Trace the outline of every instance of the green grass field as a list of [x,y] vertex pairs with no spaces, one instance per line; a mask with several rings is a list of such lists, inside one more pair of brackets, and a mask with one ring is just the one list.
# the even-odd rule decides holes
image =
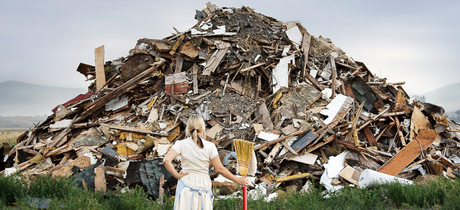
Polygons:
[[[262,200],[248,201],[248,209],[293,209],[297,210],[304,209],[460,209],[460,179],[451,180],[441,177],[434,179],[426,180],[413,185],[405,186],[398,184],[381,185],[366,189],[359,189],[351,187],[346,187],[337,193],[331,194],[329,198],[323,198],[323,188],[317,188],[310,194],[286,193],[274,201],[268,203]],[[49,176],[35,178],[34,181],[28,181],[24,178],[0,178],[0,209],[35,209],[44,207],[33,201],[42,201],[42,204],[46,204],[46,209],[150,209],[172,209],[174,200],[170,198],[165,198],[165,203],[161,204],[149,198],[141,187],[133,189],[128,193],[110,192],[105,195],[77,188],[75,183],[69,178],[65,179],[53,179]],[[214,209],[242,209],[241,199],[214,200]]]

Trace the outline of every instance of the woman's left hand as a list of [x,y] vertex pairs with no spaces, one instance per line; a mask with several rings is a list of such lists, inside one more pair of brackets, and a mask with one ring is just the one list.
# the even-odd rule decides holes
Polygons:
[[181,172],[178,173],[178,177],[175,178],[179,179],[189,174],[189,173],[181,171]]

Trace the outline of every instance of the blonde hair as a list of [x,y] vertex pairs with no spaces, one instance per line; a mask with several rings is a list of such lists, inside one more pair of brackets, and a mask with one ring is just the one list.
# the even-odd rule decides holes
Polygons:
[[202,148],[204,147],[203,140],[198,136],[198,132],[200,132],[203,134],[206,132],[205,123],[203,119],[200,115],[196,114],[192,114],[188,120],[186,130],[186,136],[189,137],[191,136],[192,138],[199,147]]

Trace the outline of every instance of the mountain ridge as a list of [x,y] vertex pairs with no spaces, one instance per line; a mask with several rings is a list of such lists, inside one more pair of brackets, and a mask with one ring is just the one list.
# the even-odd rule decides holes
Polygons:
[[51,115],[54,107],[67,101],[80,94],[88,92],[82,88],[70,88],[32,84],[18,81],[6,81],[1,83],[0,84],[0,107],[0,116],[26,116],[47,115]]
[[460,83],[452,83],[454,84],[449,84],[441,87],[432,91],[428,92],[424,94],[426,101],[426,102],[434,104],[442,107],[447,111],[455,111],[459,109],[460,109],[460,91],[455,91],[460,89]]

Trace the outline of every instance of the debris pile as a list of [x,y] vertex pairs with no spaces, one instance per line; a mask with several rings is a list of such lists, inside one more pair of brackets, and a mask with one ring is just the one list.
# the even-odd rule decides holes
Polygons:
[[[361,62],[356,61],[326,38],[313,36],[297,21],[283,22],[256,12],[249,8],[220,8],[208,2],[206,8],[196,12],[197,24],[190,29],[161,39],[139,39],[128,56],[104,63],[103,45],[95,50],[96,66],[81,63],[76,70],[95,82],[88,87],[89,91],[55,108],[47,120],[20,136],[13,148],[5,149],[1,172],[4,176],[19,173],[24,175],[51,174],[55,176],[73,177],[81,187],[104,191],[121,187],[144,186],[152,197],[157,198],[174,193],[176,181],[162,165],[162,159],[175,142],[185,138],[185,128],[188,117],[196,113],[202,115],[207,124],[206,139],[216,144],[223,164],[234,174],[238,170],[232,141],[238,138],[253,142],[258,164],[253,186],[257,190],[264,188],[263,192],[268,196],[277,189],[307,191],[313,179],[332,190],[346,184],[362,187],[371,184],[369,178],[379,174],[408,181],[425,174],[459,176],[460,125],[446,118],[442,107],[417,101],[410,102],[410,97],[401,86],[405,82],[391,83],[376,76]],[[221,194],[231,194],[237,187],[235,183],[225,182],[211,166],[210,173],[214,185]]]

